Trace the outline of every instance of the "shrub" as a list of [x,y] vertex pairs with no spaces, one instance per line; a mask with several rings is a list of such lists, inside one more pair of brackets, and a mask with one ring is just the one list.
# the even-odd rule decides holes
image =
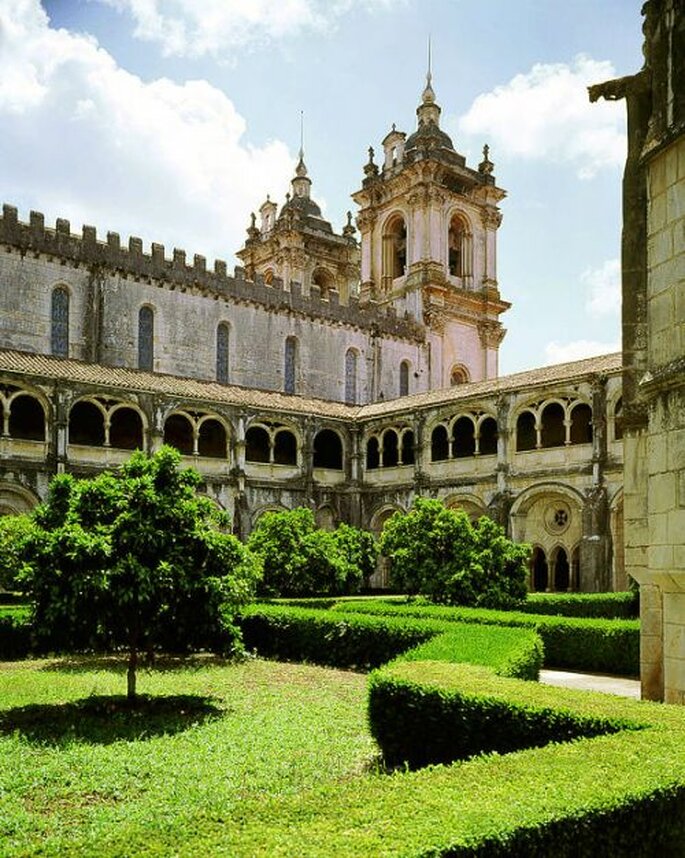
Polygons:
[[390,616],[401,616],[467,623],[528,628],[537,632],[543,641],[546,666],[633,676],[639,675],[639,622],[635,620],[595,620],[528,614],[518,611],[506,611],[426,605],[376,599],[372,600],[350,600],[334,605],[333,610],[338,611]]
[[528,613],[584,618],[613,619],[630,619],[639,617],[639,591],[599,593],[531,593],[525,602],[518,609]]
[[367,669],[378,666],[397,657],[410,660],[432,659],[450,661],[465,661],[486,665],[504,675],[536,679],[542,662],[542,648],[537,634],[517,629],[488,629],[435,620],[356,615],[271,604],[247,606],[241,613],[239,619],[246,648],[255,649],[262,655],[287,660],[307,661],[331,666]]
[[248,548],[260,558],[263,565],[263,576],[260,586],[260,594],[266,596],[305,596],[317,593],[340,595],[357,591],[364,575],[369,575],[375,563],[375,541],[373,537],[344,524],[333,533],[316,528],[314,516],[310,509],[302,507],[286,511],[264,513],[248,540]]
[[440,501],[418,498],[409,513],[396,513],[386,522],[380,541],[380,549],[391,561],[391,583],[394,588],[412,594],[421,594],[438,603],[469,606],[496,607],[511,607],[526,598],[527,563],[530,551],[529,546],[516,544],[507,539],[502,528],[485,515],[474,526],[464,511],[446,508]]

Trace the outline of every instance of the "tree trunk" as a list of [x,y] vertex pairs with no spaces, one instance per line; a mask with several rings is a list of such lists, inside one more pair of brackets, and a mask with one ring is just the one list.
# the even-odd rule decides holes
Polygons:
[[129,651],[129,655],[127,677],[127,699],[131,702],[136,701],[136,671],[138,660],[138,651],[136,645],[132,645]]

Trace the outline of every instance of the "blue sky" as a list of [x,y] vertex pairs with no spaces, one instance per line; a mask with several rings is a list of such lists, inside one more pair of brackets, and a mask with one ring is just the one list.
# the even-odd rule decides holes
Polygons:
[[501,348],[501,373],[615,349],[619,344],[620,185],[625,149],[624,104],[588,104],[584,88],[589,83],[636,72],[642,63],[640,0],[278,0],[44,0],[0,0],[0,185],[3,200],[17,205],[24,220],[31,208],[44,211],[48,220],[69,216],[76,231],[83,222],[144,239],[234,262],[233,252],[242,244],[250,214],[269,193],[280,202],[287,189],[299,143],[299,111],[305,112],[305,149],[314,195],[338,230],[353,204],[348,195],[360,185],[368,145],[377,147],[393,123],[410,133],[425,76],[427,35],[432,34],[434,86],[442,110],[442,125],[472,166],[478,163],[483,143],[489,142],[498,183],[508,191],[499,238],[500,293],[514,305],[503,319],[509,332]]

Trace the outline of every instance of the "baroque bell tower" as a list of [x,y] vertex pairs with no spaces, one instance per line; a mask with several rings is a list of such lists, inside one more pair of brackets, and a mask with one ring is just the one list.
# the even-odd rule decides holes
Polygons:
[[382,165],[374,162],[374,149],[370,148],[361,189],[351,195],[360,208],[357,221],[361,236],[361,299],[395,306],[398,315],[407,315],[426,325],[430,354],[430,388],[497,377],[498,371],[498,351],[505,332],[498,317],[511,306],[500,298],[496,266],[496,234],[502,220],[498,204],[507,193],[496,185],[487,145],[477,169],[470,168],[440,125],[441,108],[436,101],[429,62],[426,84],[417,111],[417,130],[409,136],[393,127],[382,142],[383,156]]

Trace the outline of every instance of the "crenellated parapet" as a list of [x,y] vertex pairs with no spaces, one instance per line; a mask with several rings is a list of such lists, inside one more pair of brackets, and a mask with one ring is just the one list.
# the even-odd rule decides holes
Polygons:
[[398,316],[393,308],[382,307],[373,302],[362,302],[352,295],[346,304],[340,302],[338,290],[330,289],[324,298],[316,286],[305,296],[299,283],[291,281],[289,289],[285,289],[282,279],[275,277],[268,284],[260,274],[252,280],[247,279],[245,269],[237,265],[230,274],[226,262],[217,258],[210,268],[204,255],[195,254],[190,263],[185,250],[174,248],[170,259],[163,244],[152,242],[149,253],[144,253],[142,238],[132,236],[124,243],[117,232],[108,232],[105,240],[99,238],[95,226],[83,225],[81,235],[72,233],[70,221],[59,217],[53,227],[47,227],[43,213],[31,211],[28,222],[19,221],[17,207],[5,204],[0,219],[0,245],[26,253],[43,254],[73,265],[99,269],[137,280],[153,281],[172,290],[203,292],[230,301],[255,304],[268,310],[290,312],[336,324],[367,330],[417,342],[425,341],[425,328],[414,321]]

